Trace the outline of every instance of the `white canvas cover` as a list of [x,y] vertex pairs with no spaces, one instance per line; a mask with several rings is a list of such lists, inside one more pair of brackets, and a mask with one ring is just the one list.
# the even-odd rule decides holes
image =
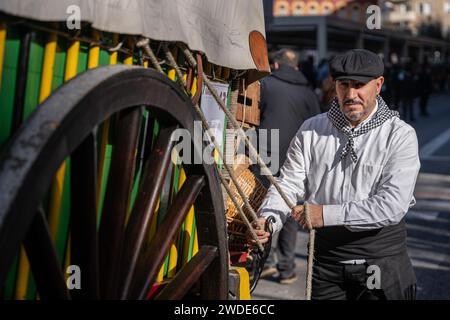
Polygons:
[[11,15],[43,21],[65,21],[74,12],[67,9],[71,6],[78,6],[81,14],[81,20],[92,24],[94,28],[104,31],[126,34],[141,35],[157,40],[176,41],[181,41],[185,43],[193,50],[198,50],[204,52],[211,63],[236,69],[256,69],[249,47],[249,33],[254,30],[258,31],[265,37],[264,17],[262,0],[0,0],[0,10]]

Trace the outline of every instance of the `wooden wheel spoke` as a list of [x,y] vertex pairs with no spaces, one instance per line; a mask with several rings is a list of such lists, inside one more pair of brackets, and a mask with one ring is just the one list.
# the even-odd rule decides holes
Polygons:
[[135,299],[144,299],[154,281],[166,255],[181,225],[190,209],[205,183],[204,177],[194,175],[188,177],[176,197],[169,209],[164,221],[158,229],[158,232],[144,252],[142,252],[138,263],[136,275],[133,280],[128,298]]
[[71,156],[71,263],[80,267],[83,273],[81,280],[81,289],[75,290],[72,298],[99,299],[98,268],[98,248],[96,218],[96,155],[95,134],[90,134],[74,152]]
[[141,117],[141,107],[128,109],[118,114],[113,142],[113,147],[110,172],[106,192],[103,213],[99,233],[100,281],[101,298],[112,299],[117,296],[117,291],[120,255],[124,232],[125,219],[129,207],[131,191],[134,177],[135,161]]
[[70,298],[61,268],[51,236],[48,228],[43,210],[39,209],[35,215],[24,240],[24,244],[25,248],[36,284],[41,299],[51,300],[69,300]]
[[217,247],[205,245],[201,247],[199,251],[192,259],[189,263],[185,265],[172,281],[168,283],[164,289],[154,298],[157,300],[171,300],[182,299],[188,292],[191,288],[200,278],[211,263],[218,255],[218,251]]
[[136,267],[137,261],[143,245],[147,237],[150,223],[154,214],[170,162],[171,151],[174,144],[171,137],[176,127],[169,127],[161,130],[154,148],[146,165],[147,169],[138,194],[126,228],[123,250],[121,268],[121,273],[123,281],[122,288],[122,298],[126,296]]

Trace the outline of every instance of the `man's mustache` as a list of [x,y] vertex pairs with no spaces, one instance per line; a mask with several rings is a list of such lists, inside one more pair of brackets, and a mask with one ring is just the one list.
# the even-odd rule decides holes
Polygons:
[[351,104],[358,104],[363,105],[363,103],[361,101],[352,99],[347,99],[345,100],[344,101],[344,105]]

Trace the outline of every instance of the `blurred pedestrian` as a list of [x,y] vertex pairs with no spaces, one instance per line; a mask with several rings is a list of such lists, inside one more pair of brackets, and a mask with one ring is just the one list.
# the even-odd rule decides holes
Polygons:
[[310,54],[307,59],[307,60],[302,63],[299,64],[299,68],[303,74],[306,78],[311,89],[314,90],[316,87],[316,73],[314,62],[314,57]]
[[420,111],[421,116],[429,117],[428,107],[428,103],[429,97],[431,94],[433,90],[432,80],[430,72],[430,68],[425,64],[421,67],[421,71],[419,75],[418,83],[419,99]]
[[319,99],[321,112],[327,112],[331,103],[336,96],[335,89],[335,85],[333,80],[329,72],[329,63],[327,59],[322,59],[319,64],[316,79],[317,87],[315,92]]
[[413,73],[412,66],[409,64],[403,68],[400,75],[401,79],[401,87],[400,91],[401,97],[401,103],[403,114],[403,119],[406,121],[410,120],[408,121],[415,122],[414,109],[414,103],[416,95],[416,80]]

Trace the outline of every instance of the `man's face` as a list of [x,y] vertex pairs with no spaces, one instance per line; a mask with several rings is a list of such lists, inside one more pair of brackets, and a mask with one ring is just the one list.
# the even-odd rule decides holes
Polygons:
[[384,82],[384,77],[379,77],[365,84],[356,80],[344,79],[336,81],[336,90],[339,103],[341,110],[346,117],[353,125],[357,125],[368,117],[373,110],[376,104],[376,98],[379,93]]

